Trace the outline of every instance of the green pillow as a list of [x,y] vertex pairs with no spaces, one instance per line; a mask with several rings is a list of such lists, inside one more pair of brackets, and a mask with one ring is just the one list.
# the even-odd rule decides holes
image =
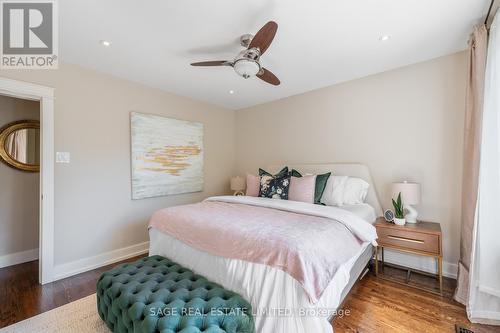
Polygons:
[[331,174],[331,172],[329,172],[325,174],[317,175],[316,179],[315,194],[314,203],[317,204],[321,204],[321,202],[320,201],[326,187],[327,182]]
[[259,176],[271,176],[277,178],[281,178],[285,176],[289,173],[288,167],[287,166],[277,173],[278,174],[273,175],[266,171],[260,168],[259,169]]
[[[326,187],[327,181],[331,174],[331,172],[329,172],[324,174],[318,175],[316,177],[315,191],[314,202],[316,204],[321,204],[320,200]],[[290,173],[292,177],[302,177],[302,175],[297,170],[293,169]]]
[[291,176],[299,178],[303,176],[297,171],[298,170],[292,169],[292,171],[290,173]]

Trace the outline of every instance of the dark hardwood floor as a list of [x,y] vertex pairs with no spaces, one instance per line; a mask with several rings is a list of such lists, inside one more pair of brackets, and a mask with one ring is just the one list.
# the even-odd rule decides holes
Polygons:
[[[454,287],[454,280],[444,279],[444,296],[440,296],[386,280],[369,273],[356,284],[343,305],[343,310],[348,310],[350,314],[334,319],[335,332],[387,332],[410,333],[455,332],[455,323],[462,324],[478,333],[500,332],[500,327],[468,324],[464,307],[450,298]],[[0,269],[0,328],[4,327],[95,293],[96,283],[100,275],[114,265],[104,267],[42,286],[38,285],[38,263],[37,261]],[[428,287],[437,285],[432,277],[413,273],[412,279],[417,284]],[[404,280],[405,271],[397,268],[386,267],[385,272],[388,277]],[[136,257],[123,262],[128,262],[136,260],[141,257]]]
[[[444,277],[443,286],[443,296],[438,295],[401,284],[406,279],[406,270],[395,267],[386,266],[384,276],[398,282],[393,282],[369,273],[354,286],[343,305],[343,310],[349,310],[350,314],[334,320],[335,333],[349,332],[420,333],[436,333],[455,332],[455,324],[461,324],[477,333],[500,332],[500,327],[472,324],[467,319],[464,306],[452,299],[453,292],[457,281]],[[435,277],[416,273],[412,273],[411,282],[414,286],[433,289],[438,291],[438,284]]]
[[[0,269],[0,328],[10,325],[17,322],[39,314],[90,295],[96,292],[96,284],[101,274],[119,263],[107,266],[48,284],[41,286],[38,282],[38,261],[34,261],[27,263],[8,267]],[[122,262],[130,262],[138,259],[143,256],[131,258]]]

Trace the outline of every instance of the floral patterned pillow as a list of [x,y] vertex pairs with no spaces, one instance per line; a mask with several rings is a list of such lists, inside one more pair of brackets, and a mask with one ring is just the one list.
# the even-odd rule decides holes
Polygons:
[[265,175],[261,176],[260,181],[260,189],[259,196],[261,197],[277,199],[288,200],[288,196],[290,183],[290,177],[288,174],[280,177],[274,177],[269,175]]

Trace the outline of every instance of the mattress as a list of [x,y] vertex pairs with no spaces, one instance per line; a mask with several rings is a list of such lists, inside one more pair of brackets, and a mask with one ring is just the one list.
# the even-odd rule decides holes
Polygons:
[[254,313],[257,333],[302,333],[306,332],[331,333],[332,329],[330,321],[336,315],[336,311],[363,270],[371,256],[373,246],[368,242],[364,243],[357,255],[353,257],[339,268],[317,304],[312,304],[300,283],[282,270],[265,265],[240,260],[214,256],[202,251],[197,250],[166,234],[154,229],[150,229],[150,255],[160,255],[168,258],[239,294],[251,303]]
[[370,205],[366,203],[361,204],[349,205],[344,205],[337,208],[340,208],[349,211],[354,214],[360,217],[366,221],[372,224],[376,221],[377,217],[377,215],[375,209]]

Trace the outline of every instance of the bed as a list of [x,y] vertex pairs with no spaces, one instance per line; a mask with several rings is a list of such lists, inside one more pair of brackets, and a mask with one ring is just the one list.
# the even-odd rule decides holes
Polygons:
[[[361,206],[333,208],[316,205],[281,202],[272,199],[263,203],[257,198],[243,198],[219,197],[208,199],[208,203],[217,207],[238,207],[237,214],[262,209],[272,210],[272,214],[284,214],[321,223],[327,218],[347,221],[338,224],[343,226],[331,231],[335,234],[342,234],[343,227],[353,233],[359,241],[359,246],[353,247],[351,252],[340,254],[338,246],[330,257],[345,257],[322,286],[318,287],[317,276],[307,279],[301,275],[295,275],[297,270],[288,270],[278,264],[272,265],[246,258],[244,254],[232,255],[213,249],[213,244],[207,248],[194,243],[193,240],[207,237],[193,233],[181,237],[182,232],[174,233],[163,230],[162,226],[170,225],[171,217],[155,218],[162,221],[150,225],[150,255],[162,255],[241,295],[252,304],[255,318],[257,332],[272,333],[332,332],[331,319],[337,315],[337,310],[356,281],[364,271],[373,253],[374,243],[371,224],[382,212],[368,168],[360,164],[325,164],[321,165],[288,165],[304,173],[322,173],[330,171],[337,175],[346,175],[361,178],[369,183],[370,187],[365,204]],[[312,271],[322,272],[308,262],[300,262],[299,266],[312,267]],[[326,264],[326,270],[318,276],[327,276],[330,272]],[[184,220],[180,219],[178,226],[182,229]],[[187,215],[198,209],[193,206]],[[249,252],[242,241],[242,249]],[[274,171],[279,168],[269,167],[268,170]],[[209,229],[202,231],[208,233],[214,231]],[[318,260],[316,264],[321,263],[326,260]],[[336,263],[333,259],[332,266]]]

